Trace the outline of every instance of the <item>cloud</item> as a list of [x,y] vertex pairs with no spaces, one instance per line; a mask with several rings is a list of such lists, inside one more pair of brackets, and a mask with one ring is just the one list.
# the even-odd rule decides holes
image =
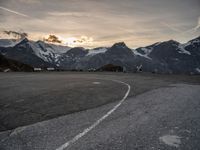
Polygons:
[[200,29],[200,17],[198,17],[197,25],[195,27],[191,28],[190,29],[185,31],[184,33],[183,31],[183,34],[194,33],[199,29]]
[[0,6],[0,9],[2,9],[9,12],[16,14],[20,16],[26,17],[30,17],[28,15],[15,11],[4,7]]
[[20,2],[30,4],[40,3],[40,1],[38,0],[19,0]]
[[10,31],[5,31],[7,30],[3,31],[3,33],[7,35],[12,36],[19,39],[23,38],[28,37],[28,34],[24,32]]
[[172,25],[165,22],[161,22],[161,26],[162,25],[168,28],[173,31],[181,33],[179,32],[183,32],[181,30],[177,28]]
[[76,37],[70,37],[62,39],[66,42],[63,43],[66,44],[68,46],[72,47],[81,46],[85,46],[89,47],[93,45],[94,43],[94,41],[92,37],[82,36],[78,38]]
[[92,17],[92,15],[88,13],[78,12],[48,12],[49,15],[53,16],[57,16],[61,17],[66,16],[79,17]]
[[93,42],[93,38],[92,37],[82,36],[80,36],[82,37],[74,42],[81,43],[89,43]]
[[[5,30],[11,30],[18,31],[18,29],[22,28],[29,33],[29,38],[32,40],[38,40],[52,33],[59,37],[59,40],[66,44],[67,38],[75,37],[76,39],[74,45],[82,44],[87,46],[86,41],[88,40],[80,39],[82,35],[95,38],[91,45],[97,46],[112,45],[113,42],[124,41],[131,47],[136,45],[143,46],[155,42],[163,40],[172,39],[180,41],[180,42],[185,41],[197,35],[200,30],[200,24],[198,19],[199,15],[200,0],[167,0],[169,1],[161,0],[100,0],[60,0],[56,3],[55,0],[0,0],[0,12],[0,26]],[[19,13],[23,15],[18,17]],[[186,32],[184,31],[190,29],[190,31]],[[191,10],[192,7],[192,11],[185,11],[187,10]],[[73,41],[71,38],[69,41]]]
[[63,17],[61,18],[66,17],[70,17],[80,19],[84,19],[86,18],[90,20],[97,19],[106,20],[105,15],[101,15],[103,14],[101,13],[102,14],[94,13],[79,11],[63,12],[57,11],[54,11],[46,13],[49,15],[47,16],[53,17],[57,17],[55,18],[59,17]]
[[49,35],[48,38],[44,38],[44,41],[52,43],[62,43],[62,40],[58,40],[60,39],[55,35]]
[[200,16],[198,19],[197,25],[194,29],[195,31],[200,28]]

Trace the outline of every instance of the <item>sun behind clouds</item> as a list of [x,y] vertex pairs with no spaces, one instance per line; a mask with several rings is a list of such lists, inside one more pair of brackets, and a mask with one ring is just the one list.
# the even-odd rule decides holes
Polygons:
[[51,34],[50,35],[46,35],[43,39],[44,41],[49,43],[63,45],[73,47],[83,47],[87,45],[90,46],[92,46],[94,42],[92,41],[94,41],[92,37],[82,36],[78,38],[79,37],[67,37]]
[[71,47],[75,47],[76,45],[76,41],[79,40],[75,37],[70,37],[66,38],[62,38],[63,44],[64,44]]
[[94,40],[93,39],[92,37],[82,36],[80,38],[72,37],[65,38],[61,38],[63,42],[63,44],[64,44],[71,47],[75,47],[88,45],[92,45]]

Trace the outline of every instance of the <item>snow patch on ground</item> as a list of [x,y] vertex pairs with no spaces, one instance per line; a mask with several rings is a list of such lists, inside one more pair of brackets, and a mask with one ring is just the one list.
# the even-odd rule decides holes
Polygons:
[[178,47],[179,51],[177,52],[181,53],[191,55],[191,53],[185,49],[185,48],[187,44],[179,44]]
[[194,69],[199,73],[200,73],[200,69],[198,68]]
[[159,140],[168,145],[171,146],[178,148],[181,143],[181,137],[174,135],[165,135],[161,137],[160,136]]
[[[142,48],[142,49],[145,52],[145,54],[142,54],[135,50],[133,50],[133,52],[134,54],[142,57],[144,57],[151,60],[151,58],[148,56],[150,52],[146,48]],[[145,50],[145,51],[144,50]]]
[[162,42],[158,42],[152,45],[153,46],[146,47],[142,47],[141,50],[142,50],[144,54],[141,53],[135,50],[133,50],[133,51],[135,55],[140,55],[138,56],[144,57],[151,60],[153,59],[150,57],[149,56],[150,54],[156,46],[157,46]]
[[99,49],[93,50],[95,49],[91,50],[89,50],[87,55],[85,56],[93,56],[101,53],[105,53],[107,50],[107,48],[103,48]]
[[152,51],[153,48],[141,48],[143,52],[147,55],[149,55]]

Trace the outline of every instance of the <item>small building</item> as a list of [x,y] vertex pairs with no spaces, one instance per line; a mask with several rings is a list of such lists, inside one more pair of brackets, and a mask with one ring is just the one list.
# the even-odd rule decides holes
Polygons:
[[55,68],[47,68],[48,71],[55,71]]
[[106,64],[108,65],[105,65],[101,67],[98,69],[96,70],[99,71],[105,71],[118,72],[123,72],[123,67],[111,64]]
[[94,68],[89,68],[88,71],[91,72],[95,72],[97,70]]
[[42,69],[40,68],[34,68],[34,71],[42,71]]

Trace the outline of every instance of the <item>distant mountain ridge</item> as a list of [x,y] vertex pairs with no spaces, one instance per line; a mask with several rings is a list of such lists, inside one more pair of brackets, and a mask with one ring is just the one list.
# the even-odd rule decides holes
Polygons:
[[161,42],[156,43],[145,47],[141,47],[136,49],[132,49],[128,48],[124,42],[115,43],[112,47],[101,47],[90,50],[79,47],[71,48],[66,46],[62,46],[50,44],[40,41],[35,42],[24,39],[18,42],[10,42],[7,40],[0,40],[0,53],[6,57],[12,59],[16,60],[34,67],[54,67],[62,69],[71,70],[96,70],[107,64],[111,64],[125,68],[125,70],[129,72],[133,72],[137,71],[138,66],[141,66],[142,70],[146,72],[165,73],[179,73],[200,74],[200,37],[198,37],[192,40],[191,40],[184,44],[182,44],[176,41],[172,40]]

